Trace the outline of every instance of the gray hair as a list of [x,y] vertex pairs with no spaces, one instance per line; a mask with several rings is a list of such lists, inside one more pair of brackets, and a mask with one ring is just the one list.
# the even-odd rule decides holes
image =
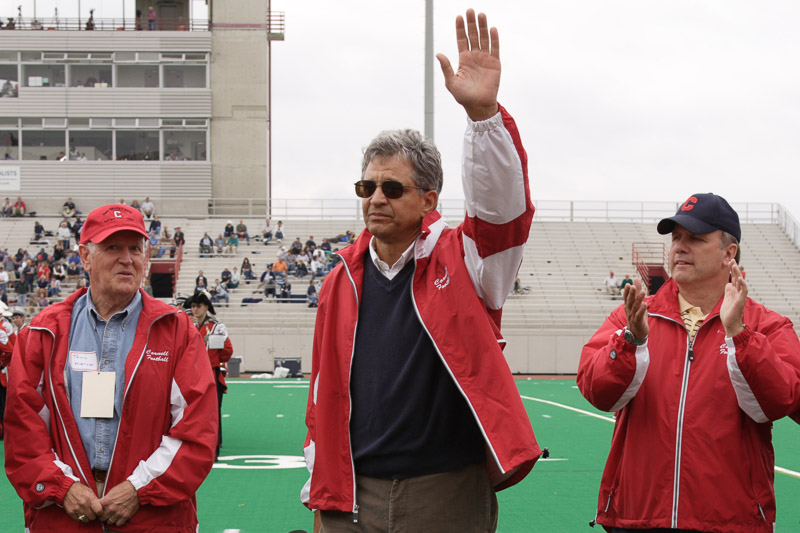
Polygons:
[[412,166],[414,183],[423,189],[441,192],[443,181],[443,173],[440,153],[432,141],[424,138],[418,131],[410,129],[390,130],[383,131],[365,148],[362,163],[362,180],[370,162],[375,158],[384,159],[397,156],[408,162]]
[[721,246],[722,250],[731,244],[737,244],[737,251],[735,257],[736,265],[740,264],[741,248],[738,240],[732,235],[722,230],[721,241]]

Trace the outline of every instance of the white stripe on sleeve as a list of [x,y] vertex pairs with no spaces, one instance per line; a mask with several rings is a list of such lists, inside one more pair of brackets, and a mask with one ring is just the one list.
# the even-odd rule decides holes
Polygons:
[[764,423],[770,421],[759,404],[752,390],[746,380],[738,364],[736,357],[735,345],[732,337],[725,336],[725,341],[728,349],[727,360],[727,366],[729,374],[740,408],[751,418],[758,423]]
[[[621,409],[636,395],[644,380],[649,364],[649,350],[646,342],[636,347],[635,355],[636,359],[636,367],[633,379],[623,394],[610,410],[610,412],[615,412]],[[622,330],[618,330],[616,335],[622,335]]]

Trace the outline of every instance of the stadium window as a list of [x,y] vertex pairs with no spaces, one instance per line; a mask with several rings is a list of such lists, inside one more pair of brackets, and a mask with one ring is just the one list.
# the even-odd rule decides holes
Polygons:
[[69,66],[70,70],[70,87],[112,87],[112,69],[111,65],[101,64],[74,64]]
[[12,65],[0,64],[0,97],[17,97],[19,85],[18,68],[16,64]]
[[147,88],[157,88],[159,85],[159,67],[156,65],[117,65],[117,87],[124,87]]
[[91,130],[91,131],[69,130],[69,144],[70,146],[69,159],[74,160],[86,160],[90,161],[103,160],[111,160],[112,156],[112,130]]
[[18,60],[18,52],[14,51],[6,51],[0,50],[0,61],[5,62],[11,62],[16,63]]
[[160,159],[159,142],[159,131],[155,130],[135,130],[131,131],[123,130],[119,130],[115,132],[116,134],[116,159],[118,160],[156,161]]
[[65,131],[54,131],[33,130],[23,129],[22,134],[22,160],[58,160],[63,157],[66,158],[65,137]]
[[163,68],[164,84],[163,86],[167,88],[206,88],[206,65],[165,65]]
[[206,136],[206,131],[178,130],[176,131],[164,131],[164,161],[184,161],[188,160],[203,161],[207,161]]
[[24,87],[65,87],[65,65],[43,64],[31,65],[33,64],[23,64],[23,73]]
[[15,160],[19,159],[19,132],[15,129],[0,129],[0,157],[4,160]]

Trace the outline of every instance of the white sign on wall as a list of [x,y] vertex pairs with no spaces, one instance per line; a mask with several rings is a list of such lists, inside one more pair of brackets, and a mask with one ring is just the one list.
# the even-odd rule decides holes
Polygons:
[[14,166],[4,166],[0,166],[0,192],[15,192],[20,191],[21,183],[21,176],[20,167]]

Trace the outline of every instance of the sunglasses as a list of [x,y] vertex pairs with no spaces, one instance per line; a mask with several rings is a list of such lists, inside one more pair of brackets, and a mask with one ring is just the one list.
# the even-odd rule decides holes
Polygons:
[[[403,196],[405,189],[410,188],[410,189],[429,190],[422,187],[412,186],[407,186],[398,181],[392,180],[380,182],[381,191],[386,198],[393,199],[397,199]],[[374,194],[377,189],[379,182],[368,180],[360,180],[354,184],[356,195],[361,198],[369,198]]]

